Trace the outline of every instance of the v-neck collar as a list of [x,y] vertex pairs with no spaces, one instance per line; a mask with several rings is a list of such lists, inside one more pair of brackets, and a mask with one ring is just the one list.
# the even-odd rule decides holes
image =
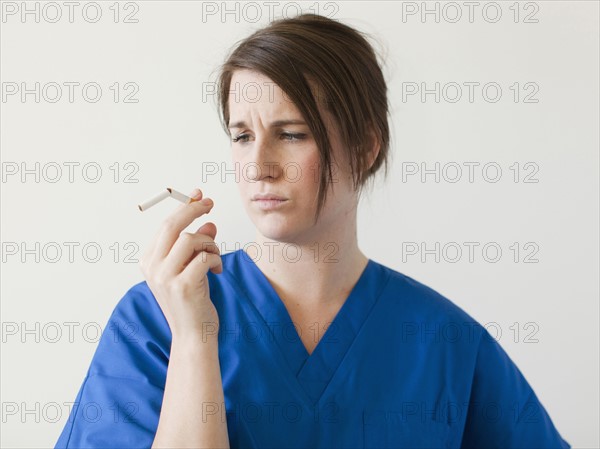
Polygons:
[[306,349],[283,302],[268,279],[244,250],[240,249],[235,252],[236,272],[241,278],[243,288],[248,298],[262,317],[270,332],[272,339],[276,344],[292,373],[300,384],[313,405],[318,402],[355,339],[361,327],[383,289],[388,272],[384,266],[370,259],[345,301],[310,355]]

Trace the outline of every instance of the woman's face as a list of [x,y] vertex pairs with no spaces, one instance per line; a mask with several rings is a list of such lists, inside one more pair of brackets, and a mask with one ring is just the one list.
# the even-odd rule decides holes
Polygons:
[[[326,201],[318,221],[314,226],[314,217],[317,205],[320,167],[318,148],[313,136],[298,109],[276,84],[263,74],[247,70],[234,71],[230,86],[229,105],[230,117],[229,126],[232,142],[232,158],[234,166],[240,172],[239,187],[242,201],[247,212],[257,229],[266,239],[301,244],[309,244],[339,235],[340,229],[353,219],[352,210],[356,207],[357,197],[352,188],[349,167],[344,159],[339,137],[328,112],[320,108],[332,145],[333,173],[334,179],[330,184]],[[271,194],[283,197],[285,201],[268,203],[252,200],[256,194]]]

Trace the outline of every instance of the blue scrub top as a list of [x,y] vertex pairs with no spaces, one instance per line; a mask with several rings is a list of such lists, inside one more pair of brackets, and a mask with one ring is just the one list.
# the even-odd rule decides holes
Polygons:
[[[571,448],[554,426],[549,415],[518,368],[487,330],[447,298],[416,280],[370,259],[351,293],[309,356],[280,297],[248,254],[241,249],[222,256],[223,274],[208,273],[211,298],[219,314],[219,357],[226,405],[207,404],[206,414],[219,413],[227,423],[231,448]],[[145,281],[134,285],[117,304],[104,331],[56,448],[150,448],[157,428],[166,378],[171,339],[168,323]]]

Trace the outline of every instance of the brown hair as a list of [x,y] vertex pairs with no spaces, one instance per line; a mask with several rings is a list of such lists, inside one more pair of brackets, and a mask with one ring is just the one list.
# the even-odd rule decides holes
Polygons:
[[[313,135],[319,150],[321,166],[316,221],[325,202],[328,184],[333,178],[331,167],[331,147],[323,120],[317,107],[317,101],[323,101],[327,110],[331,112],[339,129],[343,147],[350,164],[354,188],[361,191],[364,184],[383,164],[387,175],[390,132],[388,122],[387,86],[375,52],[365,37],[367,35],[335,20],[314,14],[302,14],[296,17],[276,20],[239,42],[221,67],[217,86],[221,125],[229,136],[229,90],[234,71],[244,69],[259,72],[277,84],[300,111]],[[369,168],[373,137],[379,146],[378,155]],[[318,92],[316,100],[313,90]]]

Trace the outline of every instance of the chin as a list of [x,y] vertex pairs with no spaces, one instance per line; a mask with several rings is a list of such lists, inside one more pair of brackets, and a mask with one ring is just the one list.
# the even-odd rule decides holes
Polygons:
[[269,240],[285,242],[292,241],[297,232],[297,225],[292,224],[289,219],[281,219],[281,217],[270,216],[266,214],[261,216],[255,216],[253,220],[255,226],[262,236]]

